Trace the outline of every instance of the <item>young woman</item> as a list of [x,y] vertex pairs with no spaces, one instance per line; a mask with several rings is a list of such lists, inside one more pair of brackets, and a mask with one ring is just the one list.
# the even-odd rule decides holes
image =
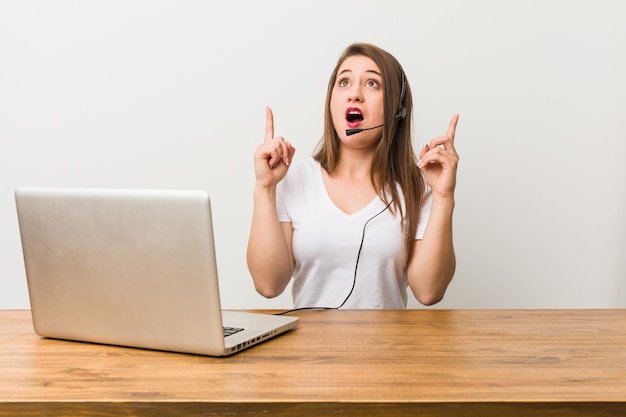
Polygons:
[[254,208],[247,256],[249,269],[258,292],[269,299],[281,294],[291,280],[295,308],[405,308],[407,303],[407,285],[420,303],[431,305],[441,301],[455,271],[455,256],[452,235],[452,225],[458,156],[453,145],[458,116],[453,117],[445,136],[434,139],[421,150],[418,161],[411,145],[412,96],[408,81],[400,65],[391,54],[371,44],[353,44],[344,51],[331,76],[327,92],[324,134],[313,157],[293,162],[295,148],[282,137],[274,137],[273,113],[267,107],[265,139],[254,154],[256,181],[254,192]]

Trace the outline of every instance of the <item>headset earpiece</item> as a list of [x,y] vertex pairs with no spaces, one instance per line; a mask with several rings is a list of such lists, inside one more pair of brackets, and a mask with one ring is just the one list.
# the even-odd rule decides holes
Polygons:
[[407,113],[406,107],[403,106],[403,102],[406,94],[406,80],[405,73],[401,65],[398,63],[399,68],[401,73],[401,91],[400,95],[398,112],[396,116],[397,119],[404,118],[406,117],[406,113]]

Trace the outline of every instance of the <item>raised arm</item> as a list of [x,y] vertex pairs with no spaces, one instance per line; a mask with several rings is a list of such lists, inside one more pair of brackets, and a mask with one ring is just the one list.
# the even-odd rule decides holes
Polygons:
[[254,203],[252,222],[247,251],[247,263],[257,291],[262,295],[269,298],[275,297],[282,293],[290,281],[293,271],[294,264],[291,246],[291,240],[293,231],[291,223],[279,223],[276,206],[276,186],[285,176],[296,149],[282,137],[274,137],[274,130],[273,113],[268,106],[266,112],[266,125],[264,142],[255,151],[254,158],[256,181],[253,197]]
[[456,260],[453,243],[452,223],[455,203],[454,192],[456,184],[456,176],[459,157],[455,150],[454,143],[456,128],[459,116],[455,114],[450,123],[446,135],[434,139],[421,150],[419,166],[422,170],[426,180],[432,191],[432,203],[429,221],[421,241],[417,241],[408,268],[408,278],[409,284],[415,296],[422,304],[431,305],[441,301],[456,269]]

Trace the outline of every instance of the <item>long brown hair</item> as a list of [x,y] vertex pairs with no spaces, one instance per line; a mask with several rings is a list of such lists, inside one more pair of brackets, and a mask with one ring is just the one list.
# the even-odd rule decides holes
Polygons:
[[[421,172],[417,166],[417,159],[413,150],[411,139],[412,96],[408,81],[398,61],[390,54],[384,50],[371,44],[356,43],[347,47],[339,59],[329,81],[326,99],[324,133],[313,156],[330,175],[336,167],[339,160],[339,138],[333,124],[330,108],[330,103],[339,68],[346,59],[352,56],[365,56],[373,60],[381,71],[384,95],[384,120],[390,120],[398,113],[401,106],[406,109],[406,117],[396,119],[382,127],[382,135],[373,157],[371,169],[371,181],[379,197],[387,204],[391,203],[391,209],[402,216],[405,236],[404,240],[408,258],[412,255],[418,221],[426,186]],[[396,185],[400,187],[404,196],[404,213]],[[404,96],[401,95],[404,85]]]

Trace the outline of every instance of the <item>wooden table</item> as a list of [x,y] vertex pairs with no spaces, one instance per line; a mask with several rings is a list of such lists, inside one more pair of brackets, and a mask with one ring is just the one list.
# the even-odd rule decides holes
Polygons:
[[228,358],[218,358],[45,339],[34,335],[29,311],[0,311],[0,416],[116,415],[121,416],[206,416],[299,415],[316,416],[363,415],[412,416],[418,415],[503,416],[603,416],[626,415],[626,310],[428,310],[392,311],[307,311],[295,313],[302,319],[296,330]]

